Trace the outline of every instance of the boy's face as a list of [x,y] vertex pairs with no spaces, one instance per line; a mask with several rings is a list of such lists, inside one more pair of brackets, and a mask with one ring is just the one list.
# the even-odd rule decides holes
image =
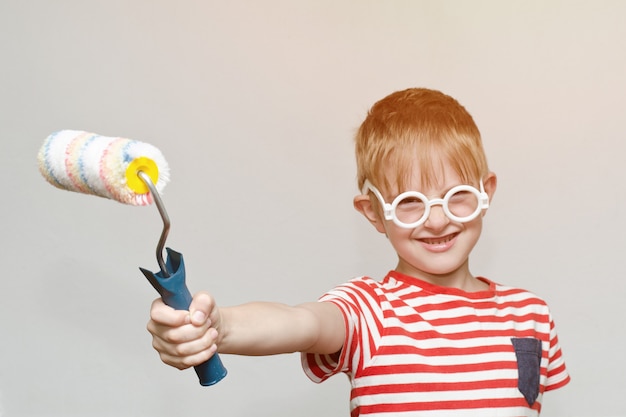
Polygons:
[[[414,228],[402,228],[390,220],[386,220],[380,215],[381,211],[380,202],[365,195],[355,197],[355,207],[368,218],[378,231],[386,235],[398,255],[399,260],[396,270],[404,274],[417,277],[437,285],[454,287],[470,290],[475,280],[473,280],[469,271],[468,260],[470,253],[479,239],[482,229],[482,218],[487,210],[485,210],[473,220],[463,223],[454,221],[447,217],[441,205],[433,205],[429,215],[424,223]],[[459,185],[465,185],[449,163],[443,161],[441,171],[433,185],[425,186],[421,178],[419,167],[415,168],[409,181],[407,190],[401,190],[397,193],[390,193],[386,190],[380,190],[385,200],[390,203],[399,193],[406,191],[419,191],[430,199],[441,198],[452,188]],[[489,173],[483,180],[485,191],[491,200],[497,184],[495,174]],[[479,184],[466,184],[476,187]]]

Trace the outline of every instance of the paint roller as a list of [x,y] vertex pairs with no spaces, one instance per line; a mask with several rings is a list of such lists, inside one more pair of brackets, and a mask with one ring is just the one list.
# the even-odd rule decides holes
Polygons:
[[[163,222],[163,227],[156,251],[156,256],[160,271],[154,273],[142,268],[140,270],[159,294],[167,305],[179,310],[188,310],[192,297],[186,285],[184,263],[182,254],[166,247],[167,259],[163,261],[163,254],[165,243],[170,227],[170,221],[160,195],[169,180],[169,170],[166,160],[157,148],[147,143],[120,137],[107,137],[88,132],[72,130],[63,130],[52,134],[46,138],[38,154],[39,171],[49,183],[61,189],[108,198],[122,203],[141,206],[155,203]],[[206,362],[195,367],[201,386],[211,386],[225,377],[226,371],[217,353]]]

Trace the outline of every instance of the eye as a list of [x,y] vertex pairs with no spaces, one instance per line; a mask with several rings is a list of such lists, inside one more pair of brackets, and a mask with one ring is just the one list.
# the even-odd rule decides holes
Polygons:
[[464,218],[469,217],[475,214],[478,207],[479,203],[477,196],[473,193],[469,191],[458,191],[449,197],[447,204],[449,211],[454,215],[460,218]]
[[404,198],[398,203],[397,207],[402,210],[423,210],[423,209],[425,205],[423,201],[419,198],[417,197],[410,196],[405,198]]
[[453,203],[452,204],[465,202],[469,200],[475,200],[476,198],[473,193],[472,193],[468,191],[458,191],[451,195],[449,199],[449,203]]

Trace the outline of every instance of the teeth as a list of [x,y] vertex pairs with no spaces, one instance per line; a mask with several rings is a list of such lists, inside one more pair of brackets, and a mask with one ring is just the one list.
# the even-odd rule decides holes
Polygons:
[[429,244],[444,244],[452,240],[453,236],[445,236],[445,237],[437,239],[423,239],[423,241]]

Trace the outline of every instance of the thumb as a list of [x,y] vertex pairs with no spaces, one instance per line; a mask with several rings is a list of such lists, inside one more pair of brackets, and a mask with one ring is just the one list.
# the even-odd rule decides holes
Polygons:
[[196,326],[201,326],[206,323],[211,311],[215,305],[213,298],[209,293],[203,291],[196,294],[193,298],[189,308],[190,319],[192,324]]

